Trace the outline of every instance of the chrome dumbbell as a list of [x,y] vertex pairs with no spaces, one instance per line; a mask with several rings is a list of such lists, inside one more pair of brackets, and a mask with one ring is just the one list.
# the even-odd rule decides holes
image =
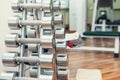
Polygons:
[[3,64],[6,66],[11,67],[16,67],[16,66],[20,64],[18,63],[21,63],[30,64],[28,65],[33,64],[40,63],[40,59],[38,58],[34,58],[30,57],[32,58],[28,57],[21,57],[23,58],[19,57],[18,56],[16,53],[4,53],[2,57]]
[[22,77],[18,77],[17,78],[18,74],[17,72],[3,72],[1,73],[0,74],[0,80],[39,80],[35,78]]
[[[44,52],[40,52],[40,59],[41,63],[47,62],[50,63],[53,61],[54,53],[50,52],[48,52],[42,51]],[[32,58],[33,57],[37,57],[36,58],[38,57],[38,53],[31,53]],[[46,48],[46,50],[47,50],[47,49]]]
[[58,39],[64,39],[65,37],[65,28],[57,27],[55,29],[55,38]]
[[61,14],[55,13],[53,19],[54,25],[59,25],[63,24],[63,15]]
[[58,79],[63,80],[68,80],[68,74],[69,72],[67,67],[58,67],[58,76],[57,74],[58,78]]
[[58,11],[60,8],[60,0],[52,0],[53,7],[52,7],[54,11]]
[[31,38],[20,38],[20,35],[18,34],[8,34],[7,36],[6,34],[5,41],[6,45],[9,47],[17,47],[21,45],[23,42],[23,44],[26,43],[33,43],[37,44],[44,43],[44,42],[52,44],[53,40],[52,42],[53,36],[52,34],[51,39],[50,38],[48,39],[49,38],[43,39],[39,39],[35,38],[37,39]]
[[[56,0],[58,1],[54,1],[54,3],[53,0],[43,0],[43,2],[41,3],[35,3],[37,4],[33,3],[23,3],[25,4],[21,3],[16,2],[18,3],[12,3],[12,8],[14,12],[20,12],[25,9],[41,9],[42,7],[43,10],[47,10],[51,11],[52,10],[56,11],[60,9],[60,1]],[[52,5],[52,1],[53,3]]]
[[68,58],[67,54],[57,54],[57,65],[60,66],[67,66],[68,64]]
[[62,53],[66,52],[66,41],[63,39],[58,39],[60,40],[56,39],[56,51]]
[[53,48],[45,48],[40,50],[40,54],[35,52],[33,52],[31,53],[31,57],[38,58],[38,55],[40,55],[40,58],[39,56],[40,60],[41,66],[46,66],[46,65],[50,67],[54,67],[54,62],[53,64],[54,58],[54,53]]
[[48,25],[51,26],[52,26],[52,17],[49,17],[49,20],[30,20],[32,21],[28,20],[23,20],[19,17],[12,17],[8,20],[8,24],[10,28],[11,29],[16,30],[20,29],[23,25],[37,25],[35,26],[39,25],[43,25],[41,26],[47,25],[48,27]]
[[56,48],[61,48],[65,49],[66,47],[66,43],[65,39],[56,39]]
[[[38,63],[42,63],[40,64],[45,63],[52,64],[52,61],[51,59],[48,63],[48,60],[47,62],[45,58],[44,61],[41,61],[41,58],[35,57],[20,57],[15,53],[4,53],[2,57],[3,64],[6,66],[11,67],[16,67],[16,66],[20,64],[18,63],[24,63],[29,65],[33,65]],[[50,61],[51,61],[51,62],[50,62]]]
[[[41,67],[40,72],[41,74],[39,75],[53,75],[54,73],[53,69],[51,68],[53,67]],[[38,67],[36,66],[34,66],[30,68],[30,76],[33,77],[37,77],[38,73]]]
[[[44,55],[44,53],[49,55],[53,52],[54,46],[51,46],[47,45],[49,46],[45,45],[44,48],[42,45],[39,49],[41,49],[42,52],[40,53],[43,53]],[[40,45],[34,44],[28,44],[28,50],[34,52],[38,52],[38,48]],[[34,54],[33,53],[33,55],[34,55]],[[35,55],[36,55],[36,54],[35,53]],[[38,55],[37,54],[37,56],[38,56]]]
[[12,8],[14,12],[20,12],[24,10],[25,9],[39,9],[44,8],[42,9],[46,8],[44,9],[48,8],[46,9],[51,10],[51,4],[50,6],[51,0],[49,0],[45,3],[46,2],[42,3],[35,3],[37,4],[33,3],[22,3],[16,2],[12,3]]

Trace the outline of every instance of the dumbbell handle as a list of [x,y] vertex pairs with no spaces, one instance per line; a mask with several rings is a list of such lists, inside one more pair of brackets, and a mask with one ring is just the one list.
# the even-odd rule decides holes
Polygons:
[[25,63],[25,62],[28,63],[35,63],[33,64],[37,63],[40,63],[40,59],[39,58],[35,58],[23,57],[19,58],[21,57],[17,57],[16,56],[15,61]]
[[20,20],[19,23],[21,25],[38,25],[47,24],[51,24],[51,21],[45,22],[44,22],[40,20],[31,20],[33,21],[25,20]]
[[41,43],[41,40],[40,39],[28,38],[18,38],[15,40],[19,43],[33,43],[37,44]]
[[[40,4],[35,4],[31,3],[33,4],[29,3],[24,4],[26,3],[22,4],[18,4],[18,6],[21,8],[34,9],[36,9],[43,8],[43,5],[39,3]],[[50,8],[50,6],[45,6],[48,8]],[[50,5],[50,4],[49,3],[49,5]]]

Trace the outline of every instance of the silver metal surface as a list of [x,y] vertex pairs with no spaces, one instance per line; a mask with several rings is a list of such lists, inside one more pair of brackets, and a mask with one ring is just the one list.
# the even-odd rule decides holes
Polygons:
[[61,14],[54,14],[54,25],[59,25],[63,24],[63,15]]
[[50,60],[45,60],[48,58],[49,59],[46,55],[46,58],[44,55],[45,59],[41,61],[41,56],[40,58],[36,57],[23,57],[25,56],[21,57],[17,56],[17,54],[15,53],[4,53],[2,57],[2,60],[5,66],[12,67],[16,66],[15,67],[17,66],[17,62],[28,64],[28,65],[40,63],[53,63],[50,61],[52,61],[50,57]]
[[13,30],[18,30],[23,26],[19,25],[19,20],[21,20],[21,18],[19,17],[11,17],[10,19],[9,17],[8,24],[9,28]]
[[23,77],[17,77],[17,73],[15,72],[4,72],[0,73],[0,80],[39,80],[35,78]]
[[33,39],[35,38],[19,38],[21,37],[17,34],[8,34],[7,36],[6,34],[5,41],[6,45],[9,47],[17,47],[21,44],[28,43],[34,43],[35,44],[46,43],[44,42],[52,44],[53,40],[52,41],[53,37],[52,35],[51,38],[52,39],[47,40],[46,38],[38,39],[40,38],[36,39],[38,38]]
[[28,29],[27,34],[27,38],[36,38],[36,31],[33,29]]
[[[38,51],[38,45],[36,44],[28,44],[28,50],[36,52]],[[39,44],[39,46],[40,46],[40,45]]]
[[63,79],[67,80],[68,78],[68,68],[66,67],[58,67],[58,79]]
[[21,20],[20,17],[12,17],[8,20],[8,24],[11,29],[16,30],[20,29],[20,28],[24,26],[22,25],[29,25],[34,26],[32,25],[36,26],[43,25],[47,25],[51,26],[52,22],[52,17],[49,17],[48,21],[47,19],[45,20]]
[[1,72],[0,75],[0,80],[13,80],[13,77],[17,76],[16,75],[16,73],[12,72]]
[[21,37],[17,34],[10,34],[12,35],[9,34],[5,36],[5,40],[6,46],[11,47],[18,47],[19,45],[19,43],[17,43],[16,39]]
[[17,62],[14,61],[15,57],[17,57],[17,54],[15,53],[4,53],[2,57],[2,61],[4,66],[12,67],[16,67],[17,66]]

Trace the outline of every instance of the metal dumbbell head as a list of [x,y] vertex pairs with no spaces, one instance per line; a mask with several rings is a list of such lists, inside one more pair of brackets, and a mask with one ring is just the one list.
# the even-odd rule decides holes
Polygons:
[[17,72],[2,72],[0,75],[0,80],[39,80],[35,78],[23,77],[18,77],[17,78],[18,74]]
[[53,0],[53,10],[56,11],[60,10],[60,0]]
[[38,45],[36,44],[28,44],[28,50],[30,51],[37,52],[38,48]]
[[21,28],[21,24],[20,26],[19,23],[20,17],[15,16],[17,17],[12,17],[8,20],[8,24],[9,28],[13,30],[17,30]]
[[68,58],[67,54],[57,54],[57,65],[60,66],[67,66],[68,64]]
[[[41,69],[40,73],[41,71],[41,75],[53,75],[54,73],[53,69],[50,67],[41,67],[40,71]],[[38,67],[36,66],[34,66],[30,68],[30,76],[33,77],[37,77],[38,69]]]
[[18,39],[16,38],[20,38],[20,35],[18,34],[8,34],[8,36],[7,34],[5,38],[5,42],[8,48],[9,47],[18,47],[19,46],[19,42],[18,44],[16,40]]
[[[44,53],[40,54],[40,62],[43,63],[52,63],[53,59],[53,53],[49,52],[48,53]],[[31,55],[31,57],[39,58],[38,57],[39,54],[35,52],[32,52]]]
[[67,61],[67,54],[57,54],[57,59],[58,63],[59,61],[63,62]]
[[20,8],[19,3],[12,3],[12,8],[13,12],[18,13],[22,11],[24,9]]
[[55,25],[59,25],[63,24],[63,15],[61,14],[56,13],[55,15],[54,13],[54,23]]
[[15,72],[1,72],[0,75],[0,80],[13,80],[13,78],[18,74]]
[[37,77],[38,67],[36,66],[34,66],[30,68],[30,77]]
[[64,80],[68,80],[68,68],[66,67],[58,67],[58,79]]
[[33,29],[28,29],[27,34],[27,38],[35,38],[36,36],[36,31]]
[[17,58],[17,54],[15,53],[4,53],[2,57],[2,61],[4,66],[12,67],[16,67],[17,65],[17,64],[14,60],[16,56]]

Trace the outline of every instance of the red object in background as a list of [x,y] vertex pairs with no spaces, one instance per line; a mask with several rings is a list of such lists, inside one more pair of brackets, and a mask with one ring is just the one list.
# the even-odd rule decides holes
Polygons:
[[70,47],[73,47],[73,42],[68,42],[68,46]]

